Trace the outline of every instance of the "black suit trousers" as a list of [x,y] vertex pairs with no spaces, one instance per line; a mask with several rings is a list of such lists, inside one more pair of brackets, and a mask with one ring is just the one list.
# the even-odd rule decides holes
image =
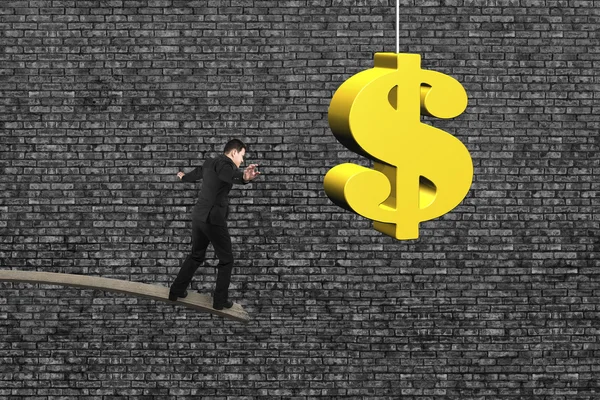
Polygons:
[[193,276],[198,267],[204,262],[207,246],[212,242],[215,253],[219,260],[217,279],[213,299],[214,303],[220,305],[228,302],[228,293],[233,265],[233,259],[231,239],[228,230],[226,226],[208,224],[208,223],[192,219],[192,250],[183,263],[177,277],[171,287],[170,292],[177,294],[183,294],[190,283]]

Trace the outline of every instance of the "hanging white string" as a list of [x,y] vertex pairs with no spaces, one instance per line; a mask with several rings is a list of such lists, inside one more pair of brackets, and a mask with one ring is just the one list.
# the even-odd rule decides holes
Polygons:
[[396,53],[399,53],[399,1],[401,0],[396,0]]

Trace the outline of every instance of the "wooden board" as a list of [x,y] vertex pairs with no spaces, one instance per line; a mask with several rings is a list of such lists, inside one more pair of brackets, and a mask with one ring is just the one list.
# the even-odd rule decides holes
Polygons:
[[35,283],[79,287],[87,289],[95,289],[123,294],[166,302],[175,305],[182,305],[200,311],[206,312],[233,320],[248,323],[249,316],[242,306],[236,303],[230,309],[216,310],[212,307],[212,297],[195,292],[188,291],[188,297],[180,298],[175,302],[168,300],[169,288],[162,286],[101,277],[60,273],[44,272],[36,272],[13,270],[0,270],[0,281]]

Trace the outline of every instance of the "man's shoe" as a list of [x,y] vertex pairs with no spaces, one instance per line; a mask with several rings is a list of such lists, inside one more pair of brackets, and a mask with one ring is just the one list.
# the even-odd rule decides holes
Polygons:
[[232,307],[234,303],[231,301],[227,301],[227,302],[223,304],[219,304],[213,303],[213,308],[216,310],[223,310],[224,308],[228,309]]
[[172,301],[177,301],[178,298],[183,298],[187,297],[188,293],[186,289],[182,295],[178,295],[173,293],[174,292],[169,292],[169,300]]

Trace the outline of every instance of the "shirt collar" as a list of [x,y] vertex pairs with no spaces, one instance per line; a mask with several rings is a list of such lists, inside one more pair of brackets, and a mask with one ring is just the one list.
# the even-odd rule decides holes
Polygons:
[[231,163],[235,168],[235,163],[232,161],[234,160],[232,160],[224,154],[222,153],[220,153],[220,157],[221,156]]

